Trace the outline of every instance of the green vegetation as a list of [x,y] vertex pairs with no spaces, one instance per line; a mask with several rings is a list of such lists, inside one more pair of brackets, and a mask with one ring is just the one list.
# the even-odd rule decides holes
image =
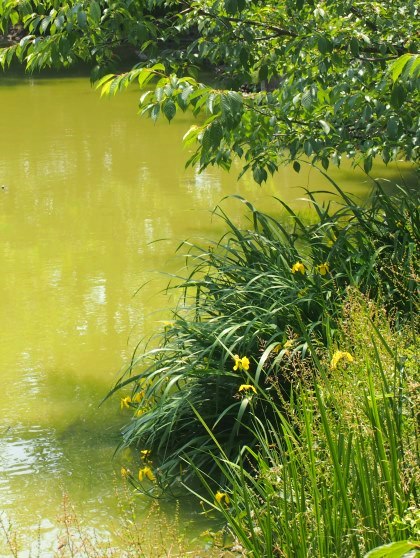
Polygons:
[[[113,94],[134,82],[144,90],[139,110],[155,119],[162,115],[170,121],[178,111],[192,110],[201,120],[186,135],[185,142],[197,148],[189,162],[204,168],[213,163],[229,169],[233,158],[241,158],[243,171],[251,170],[256,181],[261,184],[284,161],[293,161],[296,171],[300,166],[299,159],[307,158],[327,169],[331,160],[338,165],[343,156],[348,156],[369,171],[376,156],[387,162],[396,159],[418,160],[419,129],[418,86],[420,64],[417,27],[419,4],[413,0],[397,0],[390,2],[292,0],[259,2],[252,0],[204,0],[189,2],[178,0],[118,0],[74,1],[4,0],[0,6],[0,32],[6,34],[11,24],[19,29],[21,39],[0,51],[0,64],[7,68],[15,57],[33,71],[47,67],[65,67],[79,60],[96,64],[92,76],[104,93]],[[119,74],[108,73],[127,52],[136,54],[141,58],[130,71]],[[217,72],[218,88],[197,81],[198,71],[204,68]]]
[[[363,207],[332,182],[336,192],[332,203],[321,204],[316,193],[306,192],[316,216],[308,223],[279,200],[276,214],[264,215],[238,196],[249,216],[250,228],[243,231],[220,207],[216,210],[228,226],[226,235],[208,248],[187,244],[187,275],[173,279],[181,299],[171,321],[146,347],[140,346],[127,369],[109,395],[124,389],[120,406],[132,412],[123,432],[122,445],[140,450],[139,472],[121,471],[134,487],[156,495],[164,490],[188,487],[223,515],[238,552],[255,557],[345,557],[418,555],[419,520],[418,497],[418,290],[419,194],[402,190],[389,197],[378,185],[369,204]],[[0,50],[0,63],[7,68],[15,57],[33,71],[49,66],[62,67],[80,60],[96,62],[93,77],[103,94],[113,95],[134,83],[141,88],[140,112],[156,119],[162,115],[170,122],[178,111],[192,110],[199,122],[186,133],[185,144],[196,147],[188,162],[202,169],[214,164],[229,169],[234,158],[241,159],[243,173],[250,169],[256,182],[262,183],[286,161],[299,173],[302,160],[325,169],[347,156],[370,173],[374,159],[418,161],[419,133],[418,86],[420,65],[417,27],[418,3],[408,0],[389,2],[291,0],[258,2],[252,0],[148,1],[4,1],[0,8],[0,27],[4,34],[11,23],[21,34],[21,40]],[[108,72],[126,46],[141,51],[141,62],[122,74]],[[219,88],[197,81],[203,68],[218,76]],[[192,476],[206,489],[206,497],[194,485]]]
[[384,194],[378,185],[370,204],[362,208],[337,188],[337,202],[320,206],[309,192],[317,218],[308,225],[278,199],[279,207],[287,210],[275,218],[260,213],[242,199],[250,214],[251,230],[239,230],[220,207],[218,211],[227,224],[229,233],[212,247],[187,246],[191,270],[174,288],[181,290],[181,305],[149,351],[139,352],[112,392],[131,386],[131,394],[122,399],[124,405],[132,410],[133,418],[123,430],[123,443],[148,452],[140,471],[155,464],[152,483],[128,475],[134,487],[153,493],[185,485],[194,491],[191,476],[196,474],[207,489],[207,505],[220,509],[240,546],[252,556],[360,556],[380,544],[418,536],[418,428],[416,415],[418,379],[418,261],[416,253],[419,234],[418,193],[401,190],[391,197]]
[[123,431],[123,444],[150,450],[161,457],[160,481],[165,484],[179,478],[180,462],[184,459],[194,462],[197,467],[210,466],[214,445],[201,421],[208,425],[228,456],[236,458],[240,447],[245,443],[255,448],[255,430],[249,426],[252,416],[272,418],[272,405],[267,405],[266,399],[252,396],[252,390],[268,392],[278,404],[293,391],[295,359],[308,359],[308,367],[314,367],[314,347],[328,347],[333,353],[349,287],[353,287],[377,300],[392,313],[396,328],[408,319],[414,320],[417,302],[416,281],[418,270],[415,248],[419,232],[418,200],[404,192],[390,198],[378,189],[370,205],[365,208],[359,207],[346,194],[340,193],[341,204],[322,206],[309,194],[317,214],[316,223],[306,224],[289,208],[278,201],[279,207],[288,210],[289,231],[284,227],[285,218],[275,218],[262,214],[241,199],[250,212],[251,230],[240,230],[219,207],[219,212],[229,228],[230,234],[208,248],[189,246],[188,256],[192,268],[176,287],[182,293],[180,307],[150,350],[136,355],[113,391],[130,386],[133,392],[122,401],[133,410],[133,418]]
[[[365,552],[385,542],[419,537],[420,519],[418,504],[418,430],[416,411],[419,402],[416,393],[418,353],[407,332],[395,333],[385,313],[353,287],[347,293],[340,330],[334,345],[351,350],[347,359],[341,359],[336,365],[326,349],[312,348],[315,368],[296,355],[294,362],[294,395],[280,406],[265,385],[255,397],[264,401],[273,410],[269,420],[257,413],[252,414],[251,427],[258,441],[253,447],[244,447],[239,461],[232,461],[220,444],[215,459],[225,479],[229,504],[208,502],[219,507],[240,544],[252,556],[274,557],[279,556],[307,557],[346,556],[363,556]],[[273,376],[268,380],[281,398],[279,379]],[[202,474],[202,479],[210,493],[212,489]]]

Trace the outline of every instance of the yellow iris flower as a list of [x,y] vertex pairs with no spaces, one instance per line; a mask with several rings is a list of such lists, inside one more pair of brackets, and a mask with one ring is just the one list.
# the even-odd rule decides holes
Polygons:
[[140,391],[135,394],[132,400],[132,402],[136,403],[140,403],[144,396],[144,391]]
[[319,273],[323,276],[325,276],[328,272],[329,274],[329,264],[326,262],[317,266],[317,269]]
[[248,391],[250,390],[254,392],[255,394],[257,393],[256,389],[253,385],[247,384],[244,384],[240,385],[238,392],[244,391]]
[[220,491],[217,491],[215,495],[215,500],[219,505],[223,503],[223,500],[227,506],[230,502],[230,499],[228,495],[228,494],[225,493]]
[[291,269],[292,273],[296,273],[298,272],[302,274],[303,276],[305,273],[305,268],[304,264],[300,262],[296,262],[292,267]]
[[126,408],[130,408],[130,404],[132,401],[131,397],[129,396],[125,396],[127,397],[121,398],[121,404],[120,402],[121,409]]
[[155,480],[155,476],[152,470],[149,466],[145,466],[139,470],[138,476],[140,483],[145,478],[150,479],[148,480],[153,481]]
[[331,361],[330,366],[333,371],[337,368],[339,362],[343,360],[347,362],[348,363],[352,363],[354,360],[353,356],[348,352],[337,350],[334,354]]
[[145,449],[147,450],[142,450],[140,451],[140,455],[144,460],[144,458],[148,458],[150,456],[151,452],[151,450],[149,450]]
[[249,359],[245,356],[241,358],[240,359],[239,355],[234,355],[234,359],[235,363],[233,369],[235,371],[239,370],[243,370],[248,371],[249,369],[250,363]]

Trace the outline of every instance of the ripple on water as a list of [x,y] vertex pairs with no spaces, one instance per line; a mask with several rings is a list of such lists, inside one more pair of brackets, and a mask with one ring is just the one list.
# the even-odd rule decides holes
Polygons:
[[59,463],[62,457],[61,452],[56,446],[54,442],[56,436],[54,430],[40,427],[41,426],[33,425],[28,428],[23,428],[18,426],[8,429],[7,433],[0,441],[0,491],[8,484],[8,478],[23,475],[45,474],[57,472]]

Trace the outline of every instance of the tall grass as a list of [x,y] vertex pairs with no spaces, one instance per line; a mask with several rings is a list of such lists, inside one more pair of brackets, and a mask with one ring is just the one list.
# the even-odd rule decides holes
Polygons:
[[[419,213],[418,194],[401,191],[391,198],[378,187],[369,205],[362,207],[336,185],[335,202],[323,205],[317,202],[317,194],[306,193],[317,218],[308,224],[279,199],[273,199],[273,210],[279,217],[262,214],[240,197],[235,198],[248,212],[250,228],[241,230],[219,206],[216,211],[226,224],[228,232],[220,241],[205,247],[184,243],[188,266],[184,277],[173,278],[181,301],[173,315],[173,319],[149,345],[154,348],[139,347],[130,364],[109,395],[122,390],[122,404],[131,410],[131,417],[122,431],[122,446],[133,446],[150,451],[157,484],[163,487],[186,483],[194,472],[194,468],[185,466],[185,460],[216,475],[219,471],[212,456],[216,438],[227,459],[237,463],[244,445],[254,451],[261,442],[256,434],[255,417],[259,417],[262,427],[285,419],[285,408],[296,399],[301,381],[310,378],[310,384],[319,372],[314,356],[318,349],[336,343],[343,306],[350,286],[381,302],[396,324],[410,320],[414,333],[418,300],[418,263]],[[340,516],[337,527],[350,520]],[[254,392],[265,392],[269,398],[256,396]],[[344,446],[350,456],[351,449]]]
[[[351,290],[343,323],[340,344],[352,342],[353,362],[342,362],[336,370],[332,371],[327,349],[323,359],[316,358],[317,382],[302,380],[294,389],[294,395],[281,407],[265,388],[260,389],[258,395],[273,408],[270,422],[255,414],[251,427],[258,441],[253,447],[243,447],[240,462],[229,459],[209,428],[207,433],[213,438],[218,450],[213,456],[225,480],[225,485],[219,488],[227,493],[229,505],[208,500],[208,505],[219,508],[231,531],[251,557],[361,557],[369,550],[386,543],[420,537],[418,418],[419,401],[418,344],[414,344],[406,331],[396,335],[384,313],[379,311],[373,303]],[[215,488],[202,471],[201,478],[210,496]],[[348,337],[348,326],[352,328],[350,341]]]

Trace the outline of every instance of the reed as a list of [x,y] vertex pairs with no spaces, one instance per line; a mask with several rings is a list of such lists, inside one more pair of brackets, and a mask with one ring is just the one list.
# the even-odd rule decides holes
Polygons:
[[[254,415],[251,427],[256,437],[254,447],[244,446],[239,460],[231,460],[207,427],[208,436],[213,437],[216,450],[211,454],[223,476],[223,484],[217,490],[227,494],[227,501],[216,502],[213,498],[215,487],[202,471],[198,473],[209,496],[206,504],[219,510],[232,533],[247,550],[249,557],[360,557],[376,547],[398,541],[418,540],[384,548],[382,552],[371,552],[371,556],[402,556],[419,548],[420,515],[418,496],[419,479],[418,422],[419,395],[418,386],[418,363],[419,347],[407,332],[396,333],[386,319],[386,314],[373,307],[372,302],[352,291],[347,311],[353,325],[359,323],[361,330],[353,331],[352,362],[342,361],[335,369],[331,369],[331,354],[316,359],[317,381],[301,380],[294,388],[294,395],[280,407],[267,389],[261,387],[257,395],[272,407],[271,420]],[[350,342],[343,327],[340,343]]]

